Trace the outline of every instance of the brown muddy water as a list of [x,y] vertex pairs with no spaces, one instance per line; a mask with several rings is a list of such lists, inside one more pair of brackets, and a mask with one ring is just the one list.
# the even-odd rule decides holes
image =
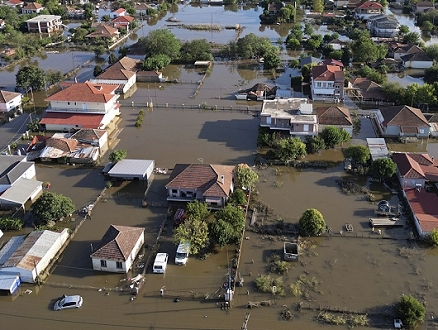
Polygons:
[[[362,195],[344,195],[335,181],[344,177],[341,148],[308,157],[313,160],[327,161],[331,166],[325,170],[298,170],[282,167],[260,170],[260,181],[254,194],[272,210],[267,217],[258,217],[258,224],[278,225],[283,218],[285,225],[293,224],[306,209],[312,207],[321,211],[331,232],[330,236],[311,239],[302,252],[299,262],[293,263],[287,275],[282,276],[286,295],[281,297],[257,293],[254,287],[254,278],[260,274],[270,274],[267,260],[274,253],[280,254],[283,240],[293,239],[289,234],[270,235],[257,233],[248,226],[243,243],[239,271],[246,284],[236,289],[232,308],[223,311],[215,302],[205,298],[213,295],[227,278],[229,261],[235,254],[235,246],[215,250],[205,261],[192,256],[185,267],[174,266],[175,246],[171,241],[171,228],[167,227],[159,243],[159,252],[169,252],[169,266],[165,275],[156,275],[147,270],[145,283],[136,299],[131,300],[131,295],[114,289],[126,287],[126,280],[142,269],[136,268],[126,276],[92,272],[89,255],[110,224],[145,227],[146,246],[142,254],[151,256],[160,226],[168,212],[164,205],[168,175],[156,175],[147,194],[147,200],[158,207],[142,208],[141,203],[145,189],[141,183],[120,183],[108,189],[93,210],[92,220],[86,220],[56,266],[45,284],[40,287],[23,285],[18,297],[0,297],[0,314],[5,327],[36,329],[106,329],[110,328],[181,329],[239,329],[244,322],[245,314],[249,311],[248,329],[289,329],[293,327],[316,329],[325,326],[315,320],[320,308],[354,310],[370,314],[371,328],[391,328],[393,306],[402,294],[412,294],[427,304],[427,319],[423,329],[437,328],[432,319],[438,307],[438,292],[434,285],[438,281],[436,251],[425,249],[408,240],[412,230],[407,221],[402,228],[383,230],[381,235],[372,232],[367,222],[375,206]],[[259,119],[250,114],[228,111],[188,110],[182,107],[147,111],[141,128],[135,128],[134,123],[140,107],[131,105],[131,98],[123,101],[120,141],[115,148],[127,149],[129,158],[155,159],[157,167],[173,168],[176,163],[190,163],[253,164]],[[240,79],[256,76],[248,85],[252,85],[254,80],[269,81],[268,75],[257,78],[258,73],[240,72],[224,64],[214,67],[196,98],[191,97],[194,86],[173,84],[163,86],[139,85],[134,98],[136,104],[153,97],[154,101],[191,104],[206,102],[236,107],[239,103],[231,98],[219,97],[223,92],[235,90]],[[51,190],[71,197],[78,209],[95,199],[106,185],[99,170],[68,166],[62,167],[38,165],[37,179],[51,182]],[[81,294],[85,301],[82,310],[52,312],[54,299],[63,294]],[[361,182],[372,190],[377,200],[384,198],[395,204],[399,202],[396,196],[378,186]],[[374,136],[368,119],[364,118],[358,139]],[[301,294],[294,296],[288,287],[300,280],[309,284],[301,286]],[[271,300],[272,306],[247,309],[248,301],[256,302]],[[289,309],[293,316],[288,322],[279,316],[284,309]],[[59,224],[74,227],[81,219],[75,216],[74,221]],[[351,223],[355,230],[351,233],[345,233],[345,223]],[[8,233],[0,241],[2,245],[12,234]],[[165,295],[161,298],[158,291],[164,287]],[[297,305],[302,302],[302,308],[298,312]]]

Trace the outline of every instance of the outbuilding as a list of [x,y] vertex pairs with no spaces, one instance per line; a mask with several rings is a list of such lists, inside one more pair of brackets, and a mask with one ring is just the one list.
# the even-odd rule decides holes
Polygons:
[[154,168],[155,164],[154,160],[128,159],[123,159],[114,164],[111,168],[107,173],[107,175],[110,179],[132,181],[138,180],[141,181],[149,181],[153,173]]
[[19,273],[21,282],[35,283],[61,249],[69,237],[67,228],[60,232],[56,232],[47,230],[39,231],[34,231],[27,235],[23,235],[12,237],[0,251],[0,271],[12,273]]
[[5,272],[0,271],[0,293],[2,294],[4,293],[9,295],[15,293],[19,287],[21,283],[20,279],[20,275],[19,273],[15,273]]

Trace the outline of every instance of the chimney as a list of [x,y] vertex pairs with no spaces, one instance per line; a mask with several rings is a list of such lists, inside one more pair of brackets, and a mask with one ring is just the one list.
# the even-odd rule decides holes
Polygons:
[[224,184],[224,175],[222,175],[221,174],[220,179],[221,184]]

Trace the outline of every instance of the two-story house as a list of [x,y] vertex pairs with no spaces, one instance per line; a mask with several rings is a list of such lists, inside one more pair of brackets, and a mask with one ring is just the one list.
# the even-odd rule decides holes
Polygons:
[[311,74],[311,79],[310,83],[312,98],[314,100],[319,100],[330,99],[339,100],[343,99],[344,95],[344,73],[341,67],[334,65],[318,65],[312,67]]
[[120,28],[126,29],[128,32],[129,30],[130,23],[134,21],[134,19],[132,16],[124,15],[125,16],[121,16],[114,18],[111,22],[112,26],[117,29]]
[[104,129],[116,116],[120,115],[120,105],[118,101],[119,97],[115,92],[119,87],[118,85],[104,84],[94,84],[88,81],[84,83],[68,83],[63,86],[67,86],[44,100],[50,102],[45,115],[40,122],[46,130],[53,131],[69,131],[84,128]]
[[371,16],[368,20],[367,26],[370,31],[371,36],[379,37],[390,38],[397,36],[399,32],[399,24],[396,18],[392,16],[387,16],[382,14],[382,15]]
[[264,100],[260,116],[261,117],[260,126],[263,127],[267,127],[273,130],[283,131],[290,134],[291,136],[304,138],[307,136],[316,136],[318,133],[318,124],[317,115],[313,113],[313,105],[308,103],[306,98],[290,98],[286,99]]
[[110,13],[110,17],[115,18],[122,16],[128,15],[127,14],[127,13],[126,9],[122,8],[119,8]]
[[384,13],[384,7],[379,3],[375,1],[366,1],[362,3],[359,3],[355,9],[355,14],[354,14],[356,18],[364,20],[368,20],[371,16],[382,14]]
[[28,31],[32,33],[47,33],[49,34],[59,30],[62,26],[61,16],[55,15],[40,15],[26,21]]

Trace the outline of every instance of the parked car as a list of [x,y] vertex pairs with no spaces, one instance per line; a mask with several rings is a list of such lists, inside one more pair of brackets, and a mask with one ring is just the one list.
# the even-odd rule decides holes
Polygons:
[[153,273],[159,273],[164,274],[166,270],[167,266],[168,258],[168,254],[166,253],[157,253],[153,266]]
[[55,311],[67,309],[76,308],[81,308],[83,303],[83,299],[80,295],[75,295],[69,296],[64,295],[56,301],[54,305],[54,309]]

